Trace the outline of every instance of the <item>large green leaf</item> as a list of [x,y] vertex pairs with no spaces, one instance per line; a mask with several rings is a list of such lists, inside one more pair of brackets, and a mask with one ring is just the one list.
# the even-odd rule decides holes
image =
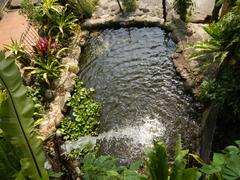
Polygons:
[[149,159],[149,162],[147,162],[147,167],[150,174],[151,180],[167,180],[168,178],[168,160],[167,155],[166,146],[164,143],[160,143],[154,142],[154,148],[148,152],[146,152],[147,155]]
[[[6,91],[7,95],[7,100],[3,102],[2,106],[0,110],[0,128],[4,131],[6,140],[11,143],[16,151],[20,161],[14,163],[21,165],[21,169],[16,169],[20,172],[14,176],[18,179],[32,179],[36,180],[41,179],[48,179],[47,171],[43,168],[44,166],[45,157],[42,149],[42,145],[40,140],[36,138],[36,136],[33,131],[33,121],[32,117],[33,113],[33,101],[26,96],[26,89],[22,82],[20,75],[19,70],[15,63],[15,59],[11,57],[6,59],[3,53],[0,51],[0,83]],[[4,173],[8,173],[9,177],[13,176],[6,168],[9,166],[4,161],[0,161],[0,179],[7,179],[6,174],[3,176]],[[1,143],[1,149],[3,153],[4,148]],[[1,156],[5,156],[2,154],[0,154]],[[2,160],[5,157],[1,157]]]

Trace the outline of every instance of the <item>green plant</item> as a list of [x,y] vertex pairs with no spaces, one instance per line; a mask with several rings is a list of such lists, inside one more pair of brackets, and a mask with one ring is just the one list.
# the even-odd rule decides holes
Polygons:
[[68,2],[73,10],[75,15],[78,16],[82,16],[88,18],[90,18],[92,16],[93,12],[95,9],[95,4],[98,2],[95,0],[68,0]]
[[4,90],[0,85],[0,109],[4,101],[5,102],[7,98],[6,90]]
[[15,59],[11,57],[5,58],[4,53],[0,53],[0,84],[5,90],[7,94],[7,100],[3,102],[0,111],[0,126],[4,133],[4,139],[1,137],[0,141],[1,145],[0,150],[1,159],[0,164],[0,175],[1,179],[9,178],[14,177],[17,179],[49,179],[46,171],[43,166],[44,166],[45,157],[42,149],[42,145],[40,140],[36,138],[35,134],[32,127],[33,123],[32,117],[33,113],[33,104],[31,100],[26,95],[26,89],[22,82],[19,71],[15,63]]
[[223,179],[230,180],[236,180],[240,178],[240,141],[235,141],[236,145],[237,146],[231,145],[232,146],[228,146],[221,152],[223,153],[214,153],[212,162],[209,164],[204,164],[200,170],[207,175],[207,179],[212,180],[212,179],[223,180]]
[[10,55],[16,56],[15,57],[15,59],[20,62],[21,62],[21,64],[25,65],[29,65],[30,61],[29,60],[29,55],[26,53],[25,46],[22,41],[19,41],[11,39],[11,43],[10,45],[6,45],[4,48],[4,49],[10,57]]
[[34,108],[33,119],[36,120],[40,119],[42,117],[43,113],[43,107],[41,103],[41,99],[40,101],[41,98],[40,89],[36,87],[33,87],[27,86],[28,91],[27,92],[27,96],[31,98],[34,104]]
[[65,118],[61,123],[61,131],[65,140],[77,140],[79,136],[90,135],[96,135],[96,128],[99,124],[97,117],[99,117],[101,113],[101,107],[100,103],[94,101],[92,94],[94,93],[94,89],[90,88],[91,89],[87,89],[83,87],[83,83],[78,79],[76,79],[76,85],[73,96],[69,99],[67,105],[72,108],[73,112],[73,117],[75,118],[74,122],[70,117]]
[[85,180],[92,180],[90,179],[99,180],[110,180],[114,179],[129,180],[135,180],[146,179],[142,176],[137,175],[136,171],[139,167],[141,165],[141,161],[138,161],[131,165],[130,168],[123,166],[117,165],[117,161],[111,157],[109,156],[101,156],[97,158],[96,158],[94,154],[90,153],[88,153],[84,158],[83,163],[81,167],[83,174],[82,178]]
[[25,48],[24,44],[20,41],[16,40],[13,40],[11,37],[11,43],[10,45],[6,45],[5,48],[6,51],[10,54],[12,54],[18,57],[22,55],[21,54],[25,52]]
[[188,8],[192,5],[192,0],[174,0],[173,5],[175,11],[179,14],[181,19],[184,21],[186,21]]
[[199,169],[194,167],[192,168],[187,168],[187,162],[186,157],[188,154],[188,150],[182,150],[182,147],[180,139],[179,139],[176,145],[175,152],[175,159],[172,167],[169,168],[168,163],[167,152],[165,144],[161,143],[154,142],[154,147],[153,149],[149,149],[146,152],[148,159],[146,163],[147,166],[145,171],[148,175],[151,180],[196,180],[200,178],[202,174],[197,170]]
[[91,153],[96,154],[99,149],[99,148],[100,147],[96,146],[90,142],[87,143],[83,145],[83,148],[82,146],[80,150],[80,148],[71,150],[72,151],[68,154],[67,155],[67,159],[71,160],[75,160],[81,157],[83,157],[89,153]]
[[137,5],[136,0],[122,0],[122,3],[124,7],[124,10],[127,12],[132,12],[136,10],[137,9]]
[[49,23],[47,28],[50,35],[56,35],[56,39],[58,40],[60,35],[60,39],[63,43],[63,40],[67,37],[73,32],[80,28],[80,26],[74,22],[78,21],[73,13],[67,14],[66,13],[67,8],[64,8],[62,14],[54,18],[56,19],[50,23]]
[[26,16],[30,21],[31,22],[37,25],[43,26],[47,24],[62,13],[62,9],[63,7],[58,4],[57,1],[58,0],[43,0],[41,4],[38,6],[36,8],[31,0],[24,0],[21,2],[21,6],[20,13]]
[[228,61],[232,58],[237,54],[239,53],[240,45],[240,37],[239,33],[240,29],[240,1],[238,0],[236,6],[232,8],[232,10],[222,17],[219,21],[215,23],[212,23],[207,27],[203,29],[208,33],[209,37],[210,36],[207,41],[200,42],[193,46],[195,48],[195,52],[191,55],[190,59],[195,59],[204,56],[208,55],[212,55],[212,58],[207,58],[207,60],[205,64],[207,67],[215,62],[219,65],[217,66],[220,67],[223,63],[224,62]]
[[51,57],[47,57],[47,59],[40,57],[34,57],[30,60],[32,61],[32,66],[24,67],[24,71],[25,70],[29,72],[27,74],[34,79],[36,85],[37,82],[38,84],[45,83],[49,86],[50,86],[52,81],[57,78],[58,78],[60,71],[61,66],[62,66],[59,61],[55,58]]
[[43,0],[43,1],[40,6],[36,7],[33,6],[31,1],[27,0],[24,0],[22,4],[21,13],[26,15],[30,21],[32,21],[36,26],[40,26],[40,29],[44,30],[48,35],[52,37],[56,37],[57,42],[59,39],[63,45],[66,41],[66,38],[78,28],[79,28],[79,25],[74,22],[78,21],[71,11],[67,11],[69,6],[68,4],[62,6],[55,0]]

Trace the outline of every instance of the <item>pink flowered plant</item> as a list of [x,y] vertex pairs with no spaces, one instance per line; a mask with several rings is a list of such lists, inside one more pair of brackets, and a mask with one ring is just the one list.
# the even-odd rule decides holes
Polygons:
[[40,38],[37,43],[37,45],[36,45],[38,49],[41,53],[44,57],[47,53],[48,49],[48,41],[50,41],[46,38]]
[[44,57],[48,55],[48,56],[50,55],[54,56],[57,52],[57,51],[60,46],[55,40],[54,38],[48,37],[42,37],[44,38],[40,38],[37,42],[35,48],[34,46],[35,53],[40,54],[38,55],[44,56]]

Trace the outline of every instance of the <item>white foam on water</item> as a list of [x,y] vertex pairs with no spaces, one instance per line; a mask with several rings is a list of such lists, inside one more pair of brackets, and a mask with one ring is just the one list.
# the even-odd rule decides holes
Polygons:
[[92,144],[96,144],[97,140],[102,140],[111,142],[112,140],[117,141],[122,141],[126,138],[126,142],[129,142],[128,147],[137,146],[141,145],[143,147],[147,147],[151,146],[152,142],[155,138],[159,138],[164,137],[166,129],[166,127],[162,124],[158,118],[151,118],[148,116],[144,117],[146,118],[142,118],[143,124],[138,126],[128,126],[124,128],[115,130],[111,130],[100,134],[96,137],[87,136],[81,137],[76,141],[75,142],[67,141],[62,147],[67,153],[71,152],[72,149],[79,149],[81,150],[84,146],[85,144],[91,142]]

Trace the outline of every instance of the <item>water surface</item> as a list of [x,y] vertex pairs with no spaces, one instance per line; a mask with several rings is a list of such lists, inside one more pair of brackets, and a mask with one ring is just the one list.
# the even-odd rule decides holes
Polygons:
[[117,30],[109,29],[105,30],[97,37],[92,39],[88,48],[83,53],[83,57],[81,60],[81,72],[79,75],[80,79],[85,83],[87,87],[93,87],[97,90],[95,96],[97,100],[103,103],[103,110],[99,132],[100,134],[97,140],[101,147],[101,154],[110,154],[118,158],[127,159],[135,159],[141,156],[144,148],[151,145],[152,139],[158,139],[166,141],[172,148],[179,133],[189,148],[195,144],[198,131],[198,126],[192,117],[192,97],[185,92],[182,80],[176,73],[175,68],[170,58],[171,54],[175,51],[175,45],[166,33],[159,28],[122,28]]

